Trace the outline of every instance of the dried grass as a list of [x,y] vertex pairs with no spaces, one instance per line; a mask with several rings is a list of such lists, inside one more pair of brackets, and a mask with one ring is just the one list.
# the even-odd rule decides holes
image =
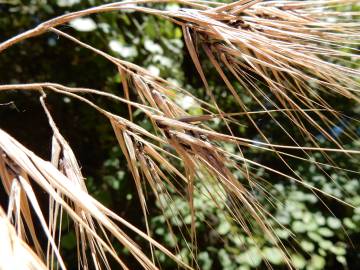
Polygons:
[[[256,199],[247,186],[234,176],[234,171],[240,171],[252,187],[262,188],[258,178],[252,171],[260,168],[303,185],[313,192],[336,198],[304,182],[286,160],[291,158],[309,162],[316,165],[321,171],[324,166],[346,171],[335,164],[329,154],[336,152],[346,155],[360,154],[358,149],[344,149],[342,142],[326,131],[344,116],[326,102],[325,95],[340,95],[359,103],[359,70],[346,67],[346,58],[359,59],[358,51],[360,23],[351,20],[358,12],[334,11],[334,7],[356,4],[351,0],[296,1],[262,1],[242,0],[229,4],[200,1],[174,1],[183,7],[175,12],[146,7],[146,3],[158,3],[167,1],[140,0],[113,3],[64,15],[41,24],[37,27],[0,44],[0,52],[22,41],[51,31],[105,58],[114,64],[122,79],[124,97],[88,88],[74,88],[52,83],[0,85],[0,91],[22,90],[39,92],[41,101],[53,132],[53,141],[51,162],[42,160],[5,132],[0,129],[0,177],[9,197],[8,216],[0,209],[1,226],[2,248],[10,241],[16,242],[16,248],[9,250],[15,258],[21,252],[29,265],[35,265],[36,269],[60,267],[66,269],[59,249],[61,238],[61,221],[65,212],[73,222],[76,233],[79,268],[87,269],[91,263],[97,269],[109,269],[108,256],[112,256],[124,270],[128,268],[117,254],[109,235],[126,247],[145,269],[157,269],[153,249],[159,249],[185,268],[198,268],[196,261],[197,238],[196,234],[194,198],[195,181],[219,185],[225,194],[212,194],[211,198],[218,204],[217,195],[228,197],[230,202],[225,208],[251,238],[252,234],[241,208],[246,211],[274,244],[281,248],[288,267],[292,268],[286,249],[274,233],[269,220],[274,219]],[[75,18],[95,13],[129,9],[165,18],[182,27],[186,45],[211,102],[200,100],[187,91],[151,74],[143,68],[105,53],[55,28]],[[84,102],[106,117],[111,124],[120,147],[125,156],[136,186],[146,226],[145,234],[102,205],[89,195],[76,158],[69,145],[58,129],[46,107],[45,96],[53,91]],[[170,202],[172,192],[186,196],[191,210],[191,226],[181,234],[190,238],[188,245],[193,261],[189,267],[151,237],[144,185],[149,185],[164,212],[163,200]],[[201,48],[240,107],[236,112],[227,112],[222,109],[207,81],[199,55]],[[268,115],[280,130],[293,144],[277,145],[257,124],[253,117],[258,114]],[[247,148],[272,153],[277,161],[283,163],[292,173],[286,174],[247,158],[243,153]],[[86,94],[99,95],[127,105],[130,119],[113,114],[86,98]],[[196,98],[206,115],[190,115],[177,105],[170,90]],[[239,117],[245,118],[257,131],[262,140],[236,137],[230,124],[241,125]],[[49,206],[50,216],[47,221],[41,211],[32,186],[34,181],[50,196]],[[49,243],[47,253],[42,253],[29,206],[33,208]],[[149,242],[151,258],[131,239],[120,228],[127,227]],[[140,110],[152,122],[155,133],[150,132],[133,122],[133,108]],[[274,117],[274,113],[283,115],[302,134],[304,141],[297,141],[289,130]],[[242,100],[239,89],[234,85],[235,80],[243,87],[243,91],[262,109],[252,112]],[[227,127],[227,132],[212,130],[206,122],[218,118]],[[333,146],[322,147],[309,128],[319,131]],[[310,155],[314,151],[322,153],[329,163],[314,162]],[[240,151],[235,155],[221,147],[224,142],[232,144]],[[358,135],[348,126],[345,135],[353,139]],[[35,247],[34,254],[25,244],[30,238]],[[136,100],[130,100],[130,90],[138,96]],[[174,160],[181,161],[182,167],[173,165]],[[0,264],[6,260],[0,251]],[[296,150],[302,154],[293,154],[288,150]],[[173,235],[172,228],[167,220],[169,231]],[[87,249],[92,254],[91,258],[87,258]],[[209,175],[209,181],[204,181],[204,175]],[[336,18],[333,23],[326,18]],[[25,226],[31,234],[26,235]]]

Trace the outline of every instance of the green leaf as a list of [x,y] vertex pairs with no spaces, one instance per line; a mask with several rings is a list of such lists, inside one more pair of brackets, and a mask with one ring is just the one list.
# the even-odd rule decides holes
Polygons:
[[341,228],[341,222],[338,218],[332,217],[328,217],[327,219],[327,223],[329,227],[333,229],[337,229]]
[[294,254],[291,256],[291,260],[293,264],[296,269],[303,269],[306,265],[306,261],[303,256],[302,256],[298,254]]
[[178,39],[182,38],[182,32],[180,28],[178,27],[176,27],[174,31],[174,38]]
[[75,248],[76,244],[76,238],[74,232],[70,232],[62,236],[61,241],[61,246],[65,248],[66,249],[71,250]]
[[303,211],[299,210],[295,210],[297,211],[292,211],[291,214],[292,215],[294,219],[302,219],[304,214]]
[[351,220],[352,219],[347,217],[343,219],[343,222],[346,227],[353,230],[357,229],[357,227],[355,223]]
[[289,237],[290,233],[288,230],[284,229],[277,229],[276,228],[275,233],[279,238],[283,239],[287,239]]
[[306,227],[304,223],[299,221],[295,221],[292,225],[292,227],[293,231],[299,233],[303,233],[307,231]]
[[319,246],[323,249],[325,250],[329,250],[333,245],[333,244],[332,242],[328,240],[324,240],[324,241],[319,242]]
[[144,41],[144,45],[145,49],[154,54],[163,54],[163,50],[161,46],[153,41],[154,40],[148,39],[147,39]]
[[320,256],[315,254],[315,255],[312,256],[310,262],[309,268],[306,269],[311,269],[318,270],[323,269],[325,265],[325,260],[324,258]]
[[225,221],[221,222],[217,229],[217,230],[220,235],[224,235],[228,233],[229,232],[230,232],[231,227],[229,221],[228,223],[225,219]]
[[259,266],[262,260],[262,258],[258,249],[254,247],[251,247],[250,249],[243,253],[239,255],[235,258],[236,262],[240,263],[241,264],[246,264],[254,268]]
[[309,252],[315,251],[314,250],[315,247],[313,243],[305,240],[304,240],[300,242],[300,245],[304,251]]
[[158,227],[155,231],[156,234],[160,235],[164,235],[165,233],[165,229],[162,227]]
[[150,39],[154,39],[157,38],[158,34],[156,30],[157,30],[156,23],[154,17],[148,17],[145,24],[144,29],[144,31],[146,34]]
[[280,249],[274,247],[270,248],[267,247],[263,249],[263,253],[266,259],[273,264],[278,265],[282,263],[283,261],[284,256],[281,251]]
[[81,2],[80,0],[57,0],[56,2],[59,7],[70,7]]
[[315,214],[314,217],[317,224],[321,226],[325,225],[326,221],[324,217],[321,213],[320,214],[319,212]]
[[218,253],[219,260],[221,264],[224,268],[228,266],[231,266],[233,263],[229,255],[225,249],[220,249],[220,251]]
[[208,253],[209,252],[200,252],[198,255],[198,259],[200,263],[201,269],[208,270],[210,270],[212,266],[213,262]]
[[72,27],[78,31],[83,32],[87,32],[94,31],[97,27],[97,25],[93,19],[89,18],[77,18],[69,22],[71,27]]
[[137,49],[135,46],[127,45],[123,45],[120,41],[116,40],[111,40],[109,43],[109,45],[110,49],[121,56],[125,58],[129,58],[136,57],[138,54]]
[[333,245],[330,249],[331,252],[336,255],[344,255],[346,254],[346,250],[344,246]]
[[326,257],[327,253],[324,249],[320,248],[318,250],[319,255],[323,257]]
[[332,232],[329,228],[323,227],[322,227],[317,230],[319,234],[325,237],[332,237],[334,235],[333,230]]
[[308,232],[307,234],[311,240],[316,241],[314,242],[319,242],[323,240],[323,238],[318,234],[314,232]]
[[347,265],[347,262],[345,257],[343,256],[336,256],[336,259],[337,261],[345,266]]
[[306,231],[313,231],[317,229],[318,228],[318,224],[313,220],[309,221],[308,223],[306,223],[305,227]]

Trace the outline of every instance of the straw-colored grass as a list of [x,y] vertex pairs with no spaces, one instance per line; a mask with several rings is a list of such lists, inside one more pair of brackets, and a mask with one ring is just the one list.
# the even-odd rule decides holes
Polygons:
[[[124,246],[145,269],[157,269],[153,249],[158,249],[174,260],[181,268],[197,268],[195,210],[192,202],[196,180],[221,186],[223,193],[210,196],[217,203],[222,203],[217,198],[226,197],[230,203],[225,208],[249,236],[253,235],[247,217],[251,217],[273,243],[282,249],[288,268],[292,268],[286,249],[274,233],[269,221],[273,218],[256,199],[249,188],[262,187],[253,171],[260,168],[305,186],[312,192],[336,198],[304,182],[289,164],[288,159],[297,159],[315,164],[320,170],[326,166],[343,171],[331,158],[332,151],[344,155],[359,155],[358,149],[345,149],[341,141],[331,135],[327,130],[344,116],[326,102],[326,95],[337,95],[359,102],[359,70],[348,67],[347,60],[359,60],[358,48],[360,36],[359,12],[337,11],[333,8],[355,5],[357,0],[279,1],[242,0],[229,4],[205,1],[175,0],[182,7],[177,11],[160,10],[145,4],[169,2],[158,0],[135,0],[112,3],[64,15],[48,21],[0,44],[0,53],[6,53],[6,49],[26,39],[53,32],[109,60],[120,73],[124,91],[123,97],[89,88],[75,88],[48,82],[28,84],[0,85],[0,93],[13,90],[30,91],[38,94],[53,133],[51,161],[44,161],[0,128],[0,178],[9,197],[8,215],[0,208],[0,265],[7,269],[7,263],[18,263],[16,257],[24,258],[22,269],[67,268],[60,251],[61,233],[61,221],[65,212],[72,220],[75,227],[79,268],[87,269],[91,263],[97,269],[110,269],[108,259],[111,255],[123,269],[128,269],[114,248],[114,239]],[[186,45],[210,101],[207,102],[136,65],[112,56],[61,31],[57,27],[79,17],[102,12],[130,10],[170,20],[182,28]],[[45,98],[55,92],[84,102],[104,116],[111,124],[136,186],[147,231],[143,233],[89,195],[77,159],[46,108]],[[171,192],[186,194],[191,211],[192,221],[187,232],[190,240],[188,244],[194,261],[189,266],[151,237],[144,185],[149,186],[163,209],[161,198],[171,199]],[[228,112],[221,107],[209,84],[199,56],[201,49],[238,104],[236,111]],[[253,117],[258,114],[266,114],[274,121],[275,127],[292,141],[289,145],[276,144],[257,124]],[[244,152],[251,148],[271,153],[276,161],[284,164],[292,173],[287,174],[247,158]],[[128,120],[102,108],[87,98],[87,94],[103,96],[126,105],[129,111]],[[174,102],[174,92],[192,96],[201,105],[204,115],[191,115]],[[242,117],[255,127],[261,140],[237,137],[231,127],[240,123]],[[43,215],[31,183],[36,184],[49,194],[49,218]],[[134,122],[132,115],[134,109],[140,110],[151,122],[155,131],[151,133]],[[287,128],[274,117],[274,113],[284,116],[304,138],[299,142]],[[123,232],[125,226],[149,242],[149,247],[140,247]],[[242,86],[242,91],[256,103],[261,110],[252,112],[243,101],[234,82]],[[49,242],[46,252],[41,249],[38,229],[34,228],[34,219],[38,220]],[[212,130],[207,122],[216,118],[225,125],[226,131]],[[324,135],[332,147],[322,147],[310,128]],[[320,152],[328,161],[325,165],[309,157],[314,152]],[[224,142],[237,146],[238,154],[231,153],[222,146]],[[351,127],[347,127],[344,136],[353,139],[358,137]],[[240,182],[233,174],[240,170],[248,183]],[[130,100],[130,91],[137,94],[136,100]],[[31,215],[30,208],[34,210],[35,216]],[[29,249],[30,242],[35,250]]]

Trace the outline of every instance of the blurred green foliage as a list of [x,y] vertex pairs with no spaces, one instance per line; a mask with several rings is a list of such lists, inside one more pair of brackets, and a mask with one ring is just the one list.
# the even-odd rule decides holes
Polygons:
[[[304,181],[356,207],[355,209],[344,206],[294,183],[287,183],[274,179],[275,184],[271,186],[268,197],[261,195],[257,198],[275,218],[276,222],[272,220],[272,225],[278,238],[288,247],[292,262],[297,269],[317,270],[322,269],[355,269],[359,259],[360,210],[360,183],[357,173],[351,176],[340,173],[331,175],[332,181],[317,172],[315,165],[303,165],[298,166],[298,173],[303,176]],[[219,204],[214,203],[207,194],[211,191],[195,192],[194,204],[197,211],[196,220],[199,248],[199,264],[201,269],[225,269],[229,270],[242,269],[262,269],[267,267],[266,263],[270,263],[273,269],[285,269],[285,262],[280,249],[272,244],[268,237],[253,224],[251,237],[244,232],[232,219],[224,214],[224,208],[219,208]],[[191,218],[188,203],[178,196],[168,208],[175,209],[157,217],[153,219],[154,228],[161,228],[154,231],[171,247],[175,247],[175,243],[167,231],[163,229],[166,225],[165,221],[166,215],[174,226],[179,225],[178,218],[173,214],[177,208],[184,218],[185,224],[190,224]],[[185,243],[181,240],[181,236],[177,236],[176,240],[183,249],[178,253],[190,259]],[[355,171],[359,160],[349,158],[348,163],[353,165]],[[275,203],[272,208],[270,202]]]
[[[262,204],[275,218],[272,225],[277,235],[289,249],[290,258],[298,269],[314,270],[329,269],[356,269],[360,264],[360,190],[359,175],[350,171],[345,173],[330,167],[320,169],[313,164],[302,161],[289,161],[304,181],[356,207],[354,209],[311,191],[303,186],[259,170],[253,172],[259,177],[271,179],[271,183],[264,183],[267,192],[254,194]],[[152,16],[145,16],[136,12],[112,12],[76,20],[60,29],[76,36],[93,46],[119,57],[136,63],[165,78],[192,91],[200,98],[207,99],[199,79],[183,44],[181,29],[169,22]],[[122,153],[117,146],[109,124],[88,107],[67,98],[51,95],[48,102],[55,119],[81,162],[89,190],[94,196],[134,224],[144,229],[144,225],[135,188]],[[50,33],[18,45],[0,55],[0,83],[50,81],[70,85],[87,86],[122,95],[121,78],[114,67],[99,57],[60,37]],[[285,263],[279,249],[271,243],[261,230],[252,224],[252,236],[247,235],[224,211],[227,202],[226,198],[218,198],[218,204],[209,198],[209,192],[220,188],[212,183],[210,178],[201,183],[197,183],[194,201],[198,247],[197,262],[201,269],[247,270],[252,269],[263,269],[269,264],[275,269],[285,269]],[[40,142],[49,142],[50,131],[34,94],[14,92],[0,97],[0,103],[13,101],[12,106],[0,106],[1,126],[43,156],[48,158],[49,152]],[[0,41],[4,40],[55,16],[106,2],[93,0],[84,1],[76,0],[25,0],[0,1]],[[154,237],[187,261],[191,261],[189,252],[180,230],[191,223],[190,207],[185,199],[174,194],[172,202],[166,201],[165,213],[160,212],[159,203],[149,194],[149,209]],[[205,66],[210,84],[223,108],[236,111],[237,106],[233,98],[225,89],[218,77],[205,60]],[[68,263],[75,259],[75,236],[65,219],[63,247],[66,251]],[[279,136],[271,119],[259,116],[256,120],[261,129],[269,131],[280,143],[287,144],[286,138]],[[329,103],[351,116],[358,111],[353,105],[342,99],[332,98]],[[350,170],[357,171],[360,160],[335,154],[331,157]],[[126,108],[118,104],[110,104],[106,99],[98,98],[97,103],[121,115],[127,116]],[[202,112],[193,100],[182,100],[186,97],[179,96],[178,102],[195,115]],[[271,163],[271,157],[249,149],[246,156],[261,163]],[[237,127],[237,133],[243,137],[254,138],[256,133],[244,119],[244,126]],[[174,269],[175,265],[162,254],[156,254],[164,269]],[[248,107],[257,110],[257,104],[242,91],[241,96]],[[150,124],[135,112],[135,121],[146,127]],[[344,138],[348,148],[359,147],[360,141],[350,141]],[[176,4],[163,4],[164,9],[178,9]],[[173,226],[175,234],[171,234],[167,226],[167,220]],[[321,156],[313,155],[313,159],[326,163]],[[136,270],[136,263],[129,259],[128,263]],[[219,122],[213,121],[211,125],[218,126]],[[240,182],[244,176],[238,175]]]

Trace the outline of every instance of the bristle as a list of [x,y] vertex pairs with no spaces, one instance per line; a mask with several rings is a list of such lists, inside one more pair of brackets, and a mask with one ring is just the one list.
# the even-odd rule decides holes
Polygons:
[[[8,218],[0,211],[0,223],[6,233],[0,235],[17,242],[17,248],[26,255],[29,263],[44,269],[42,253],[30,210],[32,206],[48,239],[47,267],[53,269],[57,263],[65,269],[60,250],[62,213],[67,213],[74,223],[77,241],[78,265],[85,268],[110,269],[108,258],[109,254],[124,269],[128,268],[115,251],[110,235],[126,248],[144,269],[157,269],[154,250],[159,249],[183,268],[197,268],[197,244],[195,195],[199,186],[207,188],[214,186],[218,189],[215,193],[207,192],[207,197],[222,207],[250,238],[254,239],[248,216],[281,251],[285,262],[291,270],[289,253],[274,232],[272,223],[276,219],[256,199],[251,189],[266,191],[261,185],[262,179],[253,170],[264,170],[305,187],[311,192],[327,196],[351,207],[345,202],[305,182],[292,166],[288,159],[300,160],[314,165],[326,176],[325,167],[351,172],[337,165],[331,156],[332,152],[349,156],[360,154],[359,149],[347,149],[341,140],[328,131],[347,116],[333,109],[327,101],[327,96],[338,96],[359,103],[359,69],[348,67],[349,59],[359,59],[360,23],[351,20],[360,12],[337,11],[333,8],[355,4],[357,0],[285,1],[240,0],[229,4],[204,1],[174,1],[182,7],[176,11],[157,9],[152,0],[136,0],[107,4],[55,18],[0,44],[0,52],[26,39],[51,31],[109,61],[120,74],[124,93],[123,97],[89,88],[69,87],[54,83],[43,83],[0,85],[0,92],[15,90],[40,92],[42,104],[53,132],[51,163],[39,158],[0,128],[0,178],[9,197]],[[187,49],[203,85],[209,102],[205,102],[195,94],[176,86],[141,67],[110,55],[56,28],[76,18],[95,13],[129,9],[167,19],[181,27]],[[84,102],[110,121],[136,187],[145,223],[146,233],[139,230],[94,199],[88,194],[85,182],[75,156],[69,144],[61,134],[45,105],[45,93],[50,94],[54,92]],[[174,194],[184,197],[188,201],[191,218],[190,224],[184,229],[179,228],[193,261],[190,267],[152,238],[148,218],[146,186],[151,189],[163,213],[169,211],[183,222],[183,217],[174,209],[168,209]],[[228,112],[221,105],[208,81],[206,71],[200,58],[201,49],[237,105]],[[86,98],[88,94],[104,97],[127,106],[129,119],[116,115]],[[269,154],[286,168],[287,173],[250,159],[245,155],[252,150]],[[48,223],[44,218],[32,187],[32,182],[37,183],[50,197]],[[279,133],[286,137],[289,143],[281,144],[255,121],[259,115],[267,117]],[[192,115],[175,102],[178,95],[190,97],[196,101],[204,114]],[[124,233],[120,224],[148,241],[151,258],[147,257],[137,243]],[[234,132],[234,127],[246,125],[255,129],[256,137],[244,138]],[[134,121],[133,110],[138,109],[152,124],[150,131]],[[348,124],[343,130],[347,139],[358,139],[358,133]],[[209,121],[218,120],[224,128],[220,130],[210,128]],[[36,255],[31,253],[25,243],[29,237],[35,246]],[[325,163],[312,159],[312,152],[318,152],[324,157]],[[255,110],[245,102],[243,96],[249,97],[259,110]],[[315,132],[321,134],[330,146],[323,147]],[[225,150],[224,143],[237,147],[237,153]],[[175,237],[171,222],[166,220],[170,234]],[[239,181],[234,172],[241,174],[246,181]],[[279,121],[278,114],[293,128]],[[92,253],[91,261],[86,257],[87,249]],[[4,261],[0,251],[0,266]]]

